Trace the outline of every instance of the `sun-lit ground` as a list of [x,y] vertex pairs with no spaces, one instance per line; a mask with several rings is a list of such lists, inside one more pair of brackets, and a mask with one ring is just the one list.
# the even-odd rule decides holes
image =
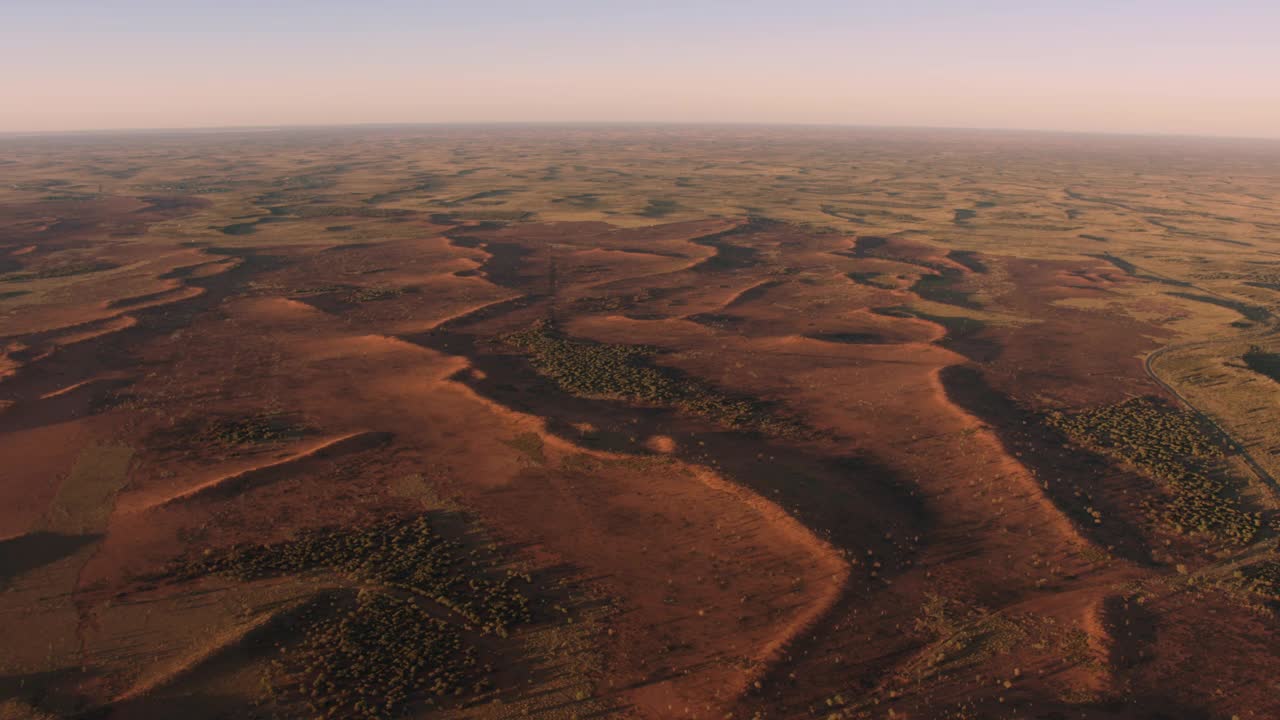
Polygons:
[[0,712],[19,717],[254,717],[1037,718],[1276,717],[1280,470],[1280,143],[1012,133],[778,128],[464,128],[455,127],[0,138]]

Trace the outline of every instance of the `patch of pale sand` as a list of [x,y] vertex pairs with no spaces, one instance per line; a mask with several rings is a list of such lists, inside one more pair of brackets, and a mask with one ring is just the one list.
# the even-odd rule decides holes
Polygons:
[[652,451],[667,454],[672,454],[679,448],[676,442],[672,437],[665,435],[655,435],[648,438],[645,443],[645,446]]
[[91,387],[95,385],[104,384],[110,385],[111,383],[124,377],[122,373],[105,373],[105,374],[94,377],[45,393],[40,396],[40,400],[48,400],[67,395],[81,389]]
[[323,317],[324,313],[310,305],[301,301],[281,296],[263,296],[234,301],[228,304],[228,308],[253,316],[260,321],[275,323],[302,322],[313,322]]

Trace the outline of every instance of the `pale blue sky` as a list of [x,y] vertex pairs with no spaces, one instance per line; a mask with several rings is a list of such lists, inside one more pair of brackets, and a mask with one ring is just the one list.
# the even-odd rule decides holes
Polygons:
[[0,0],[0,130],[385,122],[558,121],[785,122],[1034,128],[1067,130],[1280,136],[1280,2],[1164,0],[1048,2],[909,0],[894,2],[715,0],[621,2],[576,0],[443,2],[303,0],[221,0]]

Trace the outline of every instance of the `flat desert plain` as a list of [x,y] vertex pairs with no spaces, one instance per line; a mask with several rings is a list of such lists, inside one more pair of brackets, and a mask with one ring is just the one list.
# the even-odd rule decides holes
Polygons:
[[1280,717],[1280,335],[1280,143],[967,131],[736,127],[447,127],[441,126],[0,137],[0,716],[6,718],[563,718],[1260,719]]

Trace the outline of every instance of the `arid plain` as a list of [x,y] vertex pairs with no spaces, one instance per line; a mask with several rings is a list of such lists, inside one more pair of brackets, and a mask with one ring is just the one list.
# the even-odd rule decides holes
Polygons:
[[0,138],[0,716],[7,718],[1043,718],[1280,718],[1280,335],[1280,143],[965,131],[597,126],[314,129]]

